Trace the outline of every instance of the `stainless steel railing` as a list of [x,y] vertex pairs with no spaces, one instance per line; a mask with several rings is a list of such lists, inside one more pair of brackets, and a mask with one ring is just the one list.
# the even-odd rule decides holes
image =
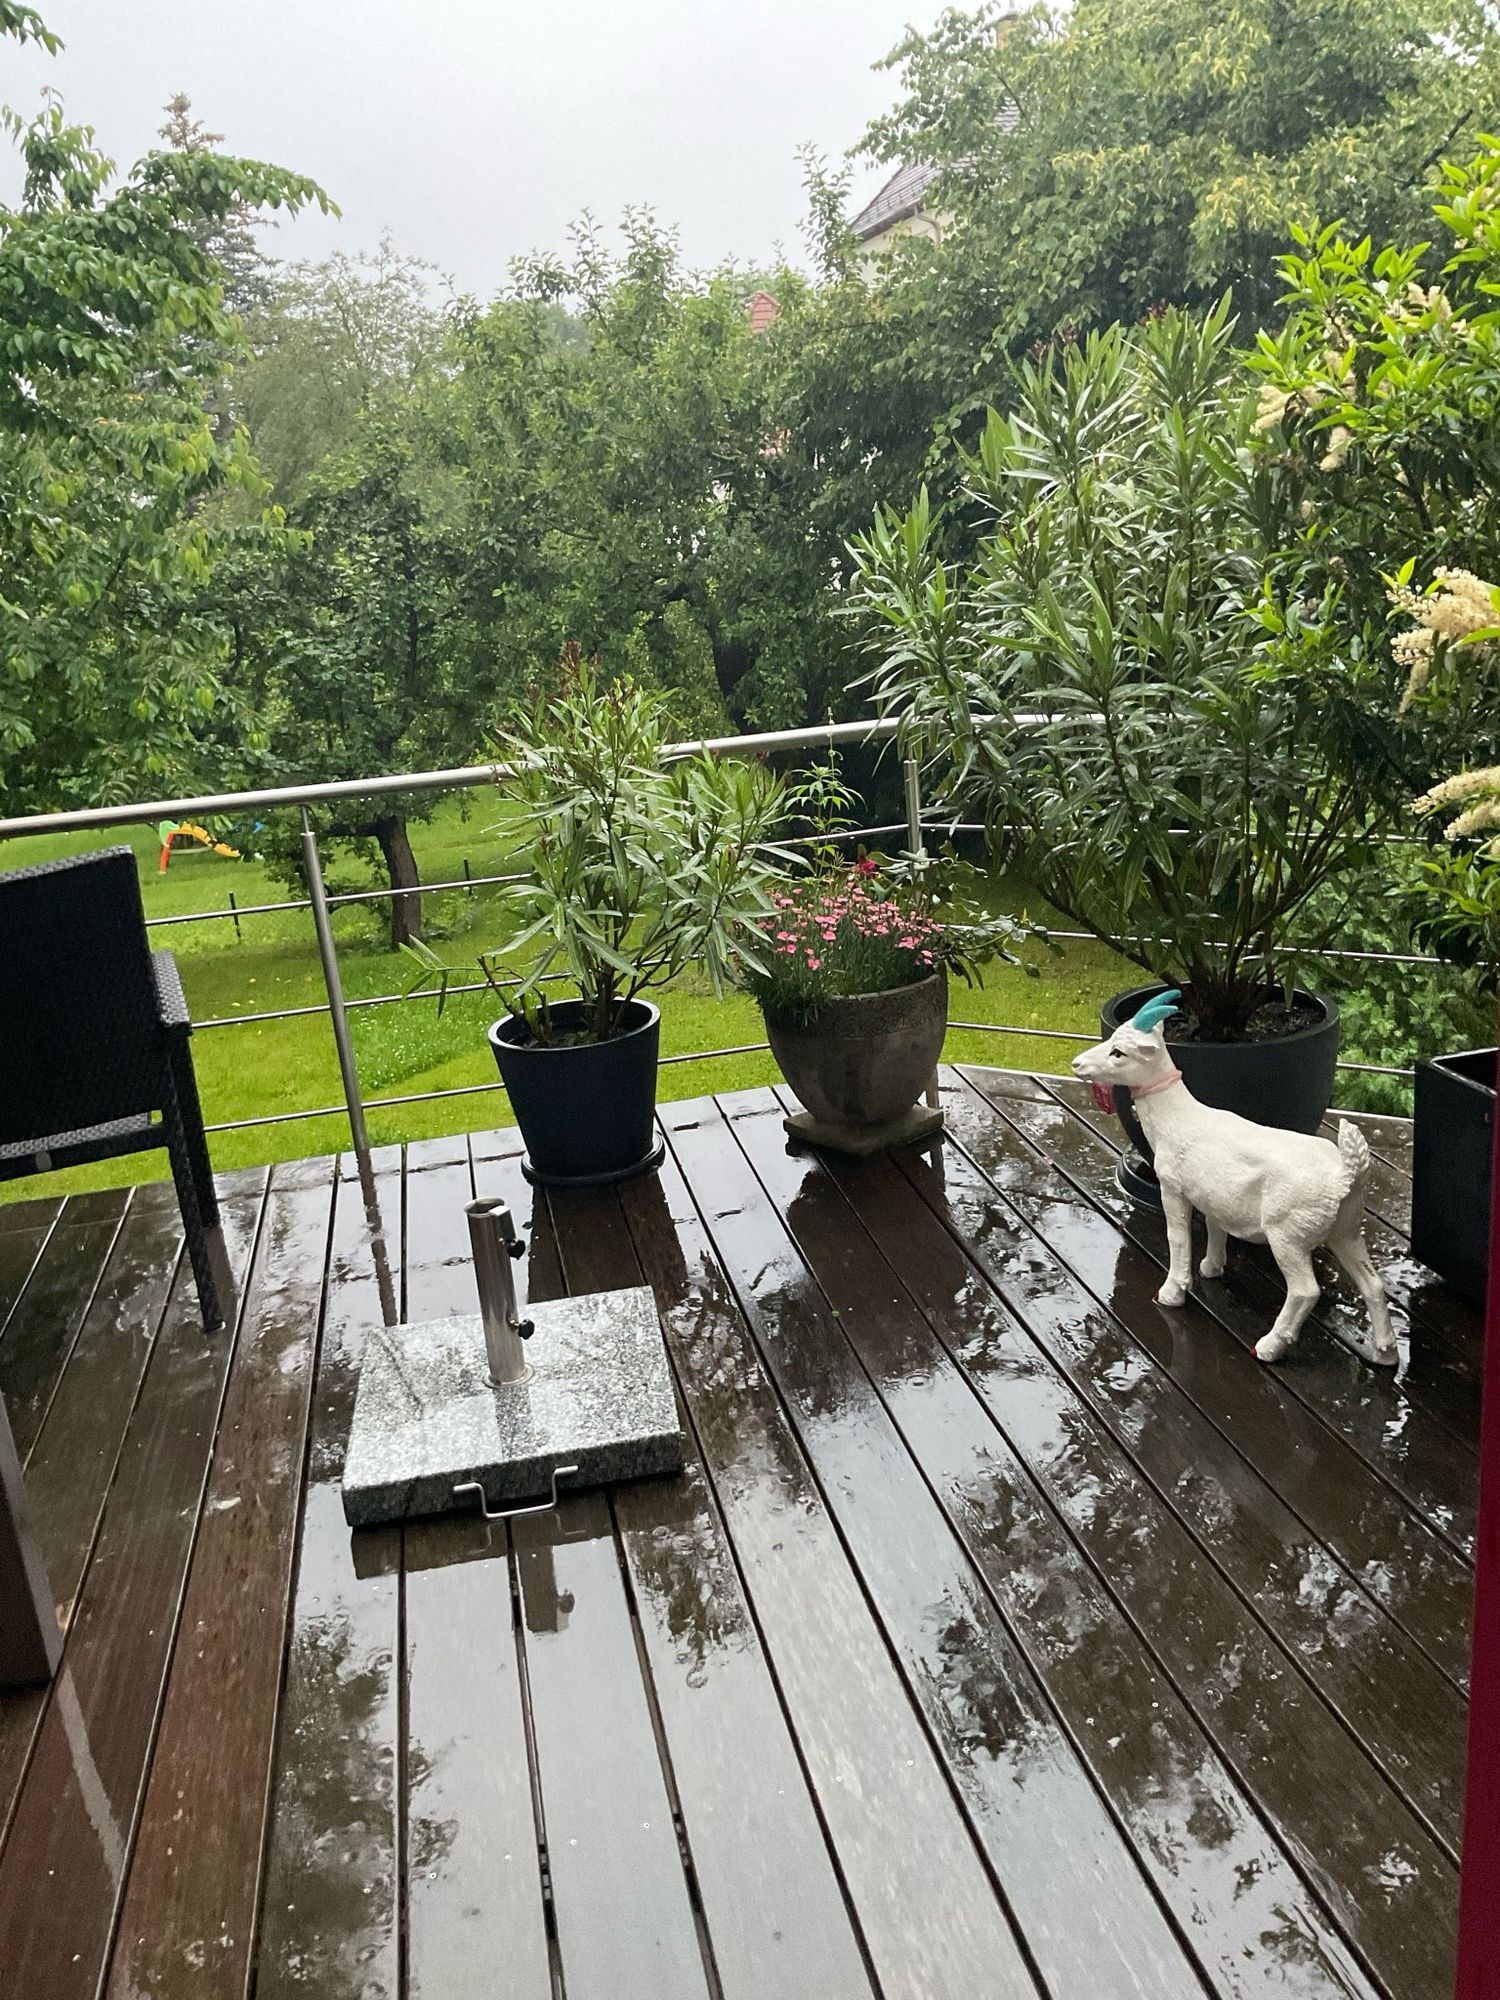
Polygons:
[[[523,878],[515,870],[414,886],[327,893],[317,835],[309,807],[331,801],[417,792],[456,791],[503,784],[509,767],[496,763],[425,772],[386,774],[357,780],[267,788],[0,819],[0,838],[101,830],[159,820],[293,808],[301,810],[303,863],[309,895],[244,905],[149,918],[149,929],[227,920],[297,911],[312,912],[325,994],[323,1003],[212,1017],[195,1024],[200,1030],[221,1030],[327,1013],[339,1063],[344,1102],[213,1123],[206,1128],[215,1133],[343,1116],[348,1122],[352,1147],[363,1169],[370,1163],[366,1112],[499,1091],[499,1080],[364,1099],[349,1019],[357,1010],[409,1003],[415,996],[403,992],[348,998],[344,990],[331,914],[337,907],[495,886]],[[671,762],[693,755],[753,755],[887,741],[899,734],[899,718],[679,742],[663,753]],[[917,760],[904,758],[905,820],[843,831],[839,838],[853,842],[902,832],[912,853],[921,850],[928,838],[985,831],[979,823],[925,815]],[[951,1021],[951,1030],[1085,1044],[1097,1040],[1097,1031],[1069,1031],[990,1022]],[[1418,954],[1332,949],[1307,955],[1353,961],[1438,965],[1437,958]],[[769,1044],[758,1042],[664,1056],[664,1066],[763,1052]],[[1394,1066],[1340,1062],[1345,1071],[1408,1077],[1412,1071]],[[1088,931],[1053,931],[1063,941],[1098,941]],[[449,988],[454,995],[487,990],[483,980]]]

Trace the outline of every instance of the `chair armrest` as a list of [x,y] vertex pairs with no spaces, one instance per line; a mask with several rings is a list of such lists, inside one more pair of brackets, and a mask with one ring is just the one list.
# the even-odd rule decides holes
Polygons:
[[170,1032],[191,1033],[192,1024],[179,973],[172,953],[167,950],[159,950],[150,954],[156,989],[158,1020]]

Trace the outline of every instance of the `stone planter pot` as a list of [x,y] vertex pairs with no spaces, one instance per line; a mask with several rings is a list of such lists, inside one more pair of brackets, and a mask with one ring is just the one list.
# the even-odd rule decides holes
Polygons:
[[783,1074],[805,1109],[785,1120],[788,1132],[812,1144],[861,1156],[930,1137],[943,1125],[941,1111],[920,1101],[940,1058],[947,1025],[947,978],[944,970],[911,985],[879,993],[830,1000],[811,1026],[793,1028],[767,1021],[769,1043]]
[[[1273,1127],[1315,1133],[1331,1103],[1340,1038],[1340,1014],[1335,1002],[1298,991],[1297,998],[1321,1009],[1321,1020],[1293,1034],[1265,1042],[1170,1042],[1169,1050],[1189,1089],[1201,1102]],[[1116,1090],[1115,1107],[1135,1150],[1122,1156],[1117,1176],[1122,1189],[1145,1206],[1160,1207],[1160,1196],[1148,1145],[1131,1107],[1129,1090]],[[1101,1029],[1106,1038],[1165,987],[1154,982],[1114,996],[1101,1011]]]

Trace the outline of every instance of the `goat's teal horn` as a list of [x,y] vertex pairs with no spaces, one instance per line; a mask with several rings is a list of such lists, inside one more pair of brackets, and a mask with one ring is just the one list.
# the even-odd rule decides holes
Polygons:
[[1133,1018],[1133,1026],[1143,1031],[1152,1029],[1178,1010],[1177,1004],[1182,997],[1179,989],[1170,989],[1146,1001]]

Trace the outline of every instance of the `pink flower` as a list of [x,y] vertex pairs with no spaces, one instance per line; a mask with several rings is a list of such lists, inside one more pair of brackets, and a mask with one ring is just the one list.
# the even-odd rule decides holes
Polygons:
[[820,968],[822,964],[821,958],[809,952],[807,959],[807,963],[810,969],[816,970]]

